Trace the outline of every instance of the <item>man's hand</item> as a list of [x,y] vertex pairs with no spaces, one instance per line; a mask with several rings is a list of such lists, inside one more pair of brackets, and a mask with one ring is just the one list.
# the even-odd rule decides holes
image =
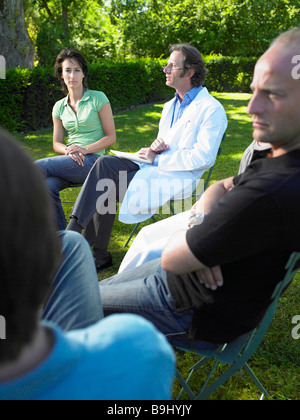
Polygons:
[[217,182],[208,188],[198,201],[195,203],[191,210],[191,217],[197,214],[203,214],[207,215],[214,209],[222,198],[229,192],[234,188],[234,177],[232,177],[227,179]]
[[159,154],[169,149],[170,148],[169,145],[166,145],[163,139],[159,138],[155,140],[150,147],[151,151],[156,152],[154,153]]
[[138,156],[143,159],[145,159],[145,161],[149,161],[153,164],[157,154],[154,152],[149,148],[143,148],[138,152]]
[[212,290],[216,290],[219,287],[223,286],[224,282],[222,272],[219,266],[212,268],[207,267],[197,259],[189,247],[186,238],[186,231],[182,230],[174,234],[169,241],[163,251],[161,263],[163,269],[168,272],[179,275],[193,272],[197,275],[199,282]]
[[217,267],[211,268],[205,268],[200,270],[196,272],[196,274],[201,284],[205,285],[205,287],[214,291],[218,288],[223,286],[224,282],[222,273],[221,269],[218,265]]
[[146,160],[146,161],[150,161],[153,164],[157,155],[169,149],[169,146],[165,144],[163,140],[161,139],[156,139],[152,144],[150,148],[144,148],[139,151],[138,154],[139,157]]

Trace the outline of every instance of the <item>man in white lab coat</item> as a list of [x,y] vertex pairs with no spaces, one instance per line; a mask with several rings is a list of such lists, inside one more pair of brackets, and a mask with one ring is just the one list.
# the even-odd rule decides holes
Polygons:
[[221,104],[209,94],[208,90],[203,87],[207,73],[203,59],[197,49],[187,44],[177,44],[172,47],[168,64],[164,69],[167,85],[176,90],[175,98],[165,105],[160,122],[158,138],[153,142],[150,148],[141,149],[138,153],[139,158],[145,159],[145,164],[112,156],[101,157],[93,167],[84,185],[72,211],[69,230],[84,231],[84,235],[94,249],[94,257],[98,272],[112,265],[111,255],[107,251],[115,217],[116,201],[122,202],[120,213],[120,220],[125,223],[137,223],[149,219],[160,207],[171,199],[185,199],[192,194],[205,171],[213,166],[223,137],[227,127],[227,120],[225,111]]

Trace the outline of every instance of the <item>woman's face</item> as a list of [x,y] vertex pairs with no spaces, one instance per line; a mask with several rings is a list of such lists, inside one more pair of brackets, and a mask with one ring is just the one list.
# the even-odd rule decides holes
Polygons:
[[71,59],[67,59],[63,62],[62,69],[62,78],[68,89],[68,90],[73,89],[78,89],[83,87],[83,80],[85,76],[79,63],[74,59],[70,60]]

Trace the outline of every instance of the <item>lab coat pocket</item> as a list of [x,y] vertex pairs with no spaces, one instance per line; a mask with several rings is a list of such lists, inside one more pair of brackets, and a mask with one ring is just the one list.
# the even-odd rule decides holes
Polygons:
[[193,123],[192,125],[192,120],[187,120],[183,125],[182,127],[180,139],[178,143],[178,146],[180,149],[190,147],[195,143],[195,127]]

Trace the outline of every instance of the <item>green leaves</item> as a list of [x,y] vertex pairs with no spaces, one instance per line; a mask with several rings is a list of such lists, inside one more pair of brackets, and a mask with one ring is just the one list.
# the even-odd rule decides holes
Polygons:
[[299,0],[269,0],[267,4],[264,0],[207,0],[203,3],[196,0],[128,0],[86,0],[82,8],[82,0],[26,0],[25,6],[28,21],[34,29],[39,61],[43,64],[52,63],[59,50],[66,46],[72,46],[86,52],[88,61],[94,61],[100,58],[107,58],[113,60],[122,60],[130,58],[161,57],[166,58],[171,44],[181,42],[189,42],[196,46],[204,55],[213,53],[231,56],[257,57],[263,53],[273,38],[283,31],[298,25],[300,21],[300,9]]

